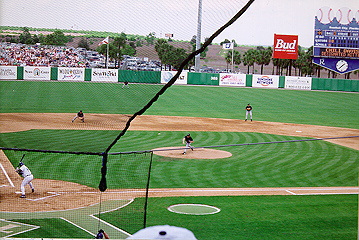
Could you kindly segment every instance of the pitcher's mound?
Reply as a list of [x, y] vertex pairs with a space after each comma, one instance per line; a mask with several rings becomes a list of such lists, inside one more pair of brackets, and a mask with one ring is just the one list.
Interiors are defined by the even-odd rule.
[[[186, 154], [183, 154], [184, 150], [183, 151], [183, 147], [166, 147], [162, 148], [157, 148], [152, 150], [158, 150], [153, 152], [155, 154], [161, 156], [175, 158], [179, 158], [200, 159], [215, 159], [231, 157], [232, 155], [230, 152], [219, 150], [203, 148], [194, 148], [193, 152], [191, 149], [187, 149]], [[165, 150], [163, 149], [168, 149], [170, 150]], [[164, 150], [164, 151], [158, 151], [160, 150]]]

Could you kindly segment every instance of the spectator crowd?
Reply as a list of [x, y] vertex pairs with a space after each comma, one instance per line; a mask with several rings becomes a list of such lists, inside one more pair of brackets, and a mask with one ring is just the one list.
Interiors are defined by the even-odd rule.
[[[87, 50], [83, 48], [77, 48], [62, 46], [29, 45], [18, 43], [0, 42], [0, 65], [11, 66], [21, 66], [54, 67], [65, 67], [88, 68], [105, 68], [106, 66], [105, 62], [106, 60], [104, 56], [95, 51]], [[161, 63], [158, 61], [153, 61], [146, 58], [143, 59], [126, 55], [122, 55], [123, 59], [120, 63], [116, 65], [114, 60], [108, 62], [108, 68], [118, 68], [130, 70], [145, 71], [161, 71]]]
[[16, 43], [0, 42], [0, 65], [21, 66], [33, 66], [56, 67], [90, 67], [90, 59], [86, 59], [86, 56], [83, 49], [79, 49], [70, 47], [60, 46], [29, 45], [28, 45]]

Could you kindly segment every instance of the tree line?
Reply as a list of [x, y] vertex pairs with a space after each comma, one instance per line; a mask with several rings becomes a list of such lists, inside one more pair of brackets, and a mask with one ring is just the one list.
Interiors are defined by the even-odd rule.
[[[307, 49], [305, 49], [298, 45], [298, 59], [280, 59], [272, 58], [273, 51], [272, 47], [267, 47], [259, 46], [253, 49], [249, 49], [242, 54], [238, 50], [233, 50], [233, 61], [234, 65], [238, 65], [242, 63], [247, 67], [246, 74], [254, 73], [254, 67], [256, 63], [260, 68], [260, 74], [263, 74], [263, 68], [268, 65], [272, 62], [273, 67], [272, 70], [272, 75], [303, 76], [314, 76], [321, 77], [321, 72], [324, 68], [318, 65], [313, 64], [312, 60], [313, 52], [313, 46]], [[327, 78], [337, 78], [338, 73], [328, 69], [324, 69], [327, 71]], [[232, 51], [227, 51], [225, 58], [227, 64], [232, 64]], [[233, 42], [235, 47], [237, 46], [234, 40], [230, 41], [227, 39], [220, 44]], [[350, 79], [350, 73], [346, 73], [345, 76], [346, 79]], [[355, 74], [359, 74], [359, 70], [352, 72]]]
[[[272, 58], [273, 47], [269, 47], [257, 46], [259, 47], [249, 49], [243, 53], [235, 49], [226, 52], [224, 59], [228, 65], [232, 64], [232, 52], [233, 54], [233, 64], [239, 66], [242, 62], [246, 69], [246, 74], [254, 73], [254, 68], [256, 63], [260, 68], [260, 74], [263, 74], [263, 68], [273, 62], [272, 74], [277, 75], [314, 76], [321, 77], [321, 73], [322, 67], [312, 63], [313, 50], [313, 46], [307, 49], [298, 46], [298, 59], [293, 60], [289, 59], [278, 59]], [[141, 38], [132, 35], [128, 35], [121, 33], [111, 39], [108, 48], [109, 50], [108, 55], [111, 60], [115, 60], [115, 67], [119, 67], [119, 63], [123, 60], [123, 55], [136, 56], [136, 48], [145, 45], [153, 45], [156, 52], [164, 68], [173, 69], [177, 69], [181, 63], [196, 47], [196, 35], [189, 41], [191, 48], [187, 49], [175, 47], [171, 45], [172, 39], [168, 39], [156, 38], [156, 34], [153, 32]], [[62, 46], [71, 41], [75, 37], [66, 35], [60, 30], [56, 30], [52, 33], [47, 35], [40, 34], [38, 35], [30, 33], [29, 28], [24, 27], [22, 32], [17, 39], [9, 39], [13, 42], [19, 42], [25, 44], [33, 44], [40, 43], [46, 45], [51, 45]], [[82, 37], [77, 46], [89, 50], [90, 48], [87, 37]], [[95, 50], [107, 57], [107, 46], [104, 44], [97, 47]], [[337, 77], [337, 73], [327, 69], [327, 78], [333, 78]], [[233, 42], [236, 49], [238, 46], [234, 40], [230, 41], [226, 38], [221, 44]], [[184, 69], [190, 69], [195, 64], [193, 59]], [[206, 59], [207, 49], [200, 55], [201, 59]], [[345, 78], [350, 79], [350, 73], [346, 73]], [[358, 74], [358, 71], [353, 72]]]

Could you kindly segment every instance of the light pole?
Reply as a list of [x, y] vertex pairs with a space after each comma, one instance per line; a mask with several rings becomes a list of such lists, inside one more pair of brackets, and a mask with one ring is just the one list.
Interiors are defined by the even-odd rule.
[[[202, 0], [199, 0], [198, 13], [198, 22], [197, 27], [196, 44], [196, 50], [198, 50], [201, 46], [201, 30], [202, 12]], [[200, 72], [200, 54], [197, 54], [195, 57], [195, 72]]]

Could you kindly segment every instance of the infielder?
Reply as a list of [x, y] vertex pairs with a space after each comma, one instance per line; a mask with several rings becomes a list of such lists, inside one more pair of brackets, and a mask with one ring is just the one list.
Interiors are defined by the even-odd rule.
[[34, 187], [31, 181], [32, 181], [34, 177], [33, 176], [31, 172], [24, 164], [25, 163], [20, 162], [18, 166], [15, 171], [21, 176], [24, 178], [21, 184], [20, 191], [21, 189], [21, 194], [20, 198], [26, 198], [25, 191], [25, 187], [28, 183], [33, 193], [34, 191]]
[[194, 141], [190, 135], [189, 132], [182, 140], [183, 144], [186, 144], [186, 147], [183, 153], [184, 154], [186, 154], [187, 148], [191, 148], [192, 152], [194, 148], [191, 146], [191, 143], [195, 142]]
[[72, 122], [74, 122], [76, 118], [79, 118], [83, 123], [84, 121], [84, 114], [81, 109], [73, 119]]
[[248, 115], [250, 115], [250, 119], [252, 122], [252, 106], [249, 104], [248, 104], [245, 109], [246, 109], [246, 116], [245, 121], [247, 121], [248, 117]]

